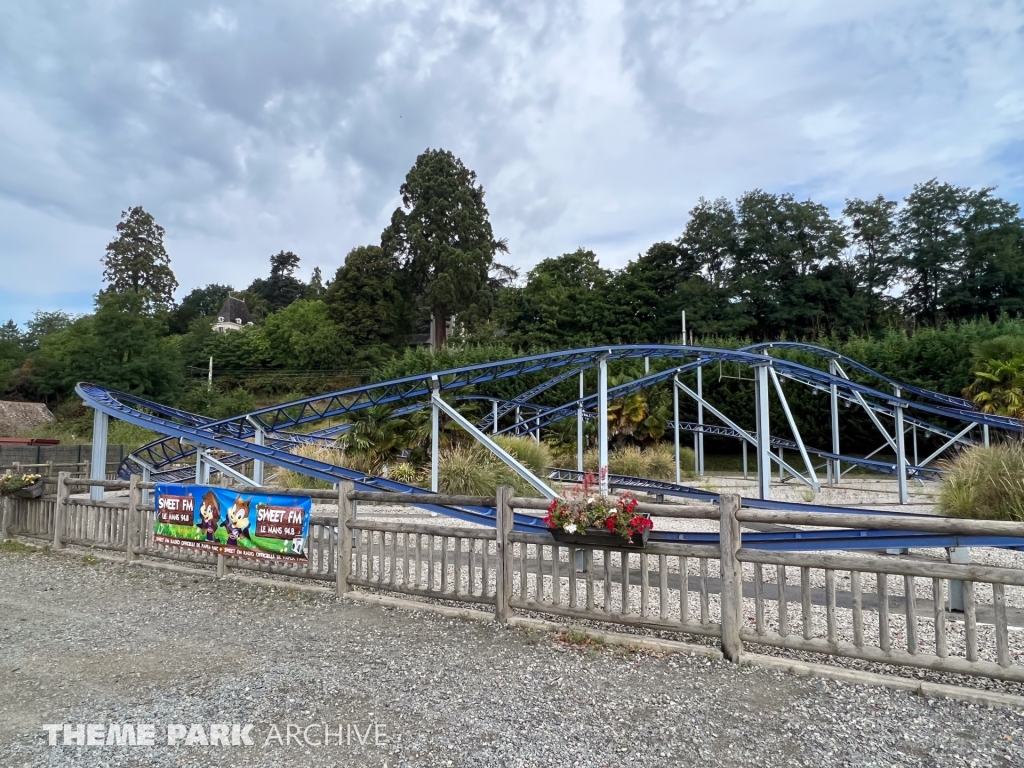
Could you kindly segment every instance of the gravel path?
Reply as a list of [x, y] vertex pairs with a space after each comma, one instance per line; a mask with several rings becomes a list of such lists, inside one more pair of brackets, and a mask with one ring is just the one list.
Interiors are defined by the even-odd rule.
[[[665, 656], [570, 644], [544, 635], [347, 602], [307, 592], [115, 565], [78, 556], [1, 552], [0, 637], [3, 647], [0, 683], [0, 765], [313, 766], [621, 766], [753, 766], [1021, 765], [1024, 761], [1024, 715], [886, 690], [811, 680], [689, 656]], [[48, 746], [43, 723], [156, 723], [157, 746]], [[321, 723], [381, 726], [381, 745], [264, 745], [273, 728]], [[166, 746], [166, 724], [254, 723], [252, 747]]]

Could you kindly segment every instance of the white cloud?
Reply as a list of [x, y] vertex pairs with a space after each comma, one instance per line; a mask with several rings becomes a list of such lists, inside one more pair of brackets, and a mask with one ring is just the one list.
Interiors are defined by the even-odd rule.
[[[74, 4], [57, 15], [38, 3], [0, 10], [0, 257], [11, 289], [47, 308], [68, 300], [64, 283], [98, 289], [99, 258], [123, 207], [142, 203], [165, 227], [175, 269], [184, 288], [213, 281], [243, 285], [266, 271], [269, 255], [284, 248], [300, 253], [307, 274], [315, 264], [331, 273], [351, 247], [375, 241], [398, 201], [398, 188], [417, 154], [429, 146], [449, 148], [476, 170], [487, 192], [495, 233], [509, 239], [511, 262], [520, 267], [580, 246], [593, 247], [606, 265], [618, 266], [654, 241], [678, 235], [697, 196], [735, 196], [752, 187], [794, 191], [836, 206], [847, 196], [901, 195], [933, 175], [959, 184], [998, 185], [1010, 199], [1024, 200], [1024, 39], [1024, 6], [998, 0], [914, 0], [906, 2], [633, 1], [584, 3], [463, 0], [329, 4], [297, 3]], [[58, 276], [43, 290], [14, 265], [41, 265]]]

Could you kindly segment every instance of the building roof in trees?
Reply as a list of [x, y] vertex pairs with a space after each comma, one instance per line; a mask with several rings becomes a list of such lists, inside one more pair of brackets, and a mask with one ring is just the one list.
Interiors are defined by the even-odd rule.
[[225, 300], [218, 313], [218, 323], [233, 323], [241, 325], [247, 325], [251, 320], [249, 311], [243, 300], [229, 295]]
[[54, 417], [45, 404], [24, 402], [0, 401], [0, 437], [11, 437], [16, 436], [54, 420]]

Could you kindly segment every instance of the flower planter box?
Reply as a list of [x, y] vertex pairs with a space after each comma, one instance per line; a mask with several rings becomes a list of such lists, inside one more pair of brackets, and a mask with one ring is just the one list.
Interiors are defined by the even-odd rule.
[[645, 546], [650, 534], [650, 530], [646, 530], [641, 533], [634, 534], [629, 540], [601, 528], [586, 528], [584, 533], [576, 532], [570, 533], [561, 528], [548, 529], [555, 540], [563, 543], [581, 546], [615, 548], [641, 548]]
[[12, 495], [17, 498], [32, 499], [40, 498], [43, 494], [43, 481], [40, 479], [34, 483], [12, 493]]

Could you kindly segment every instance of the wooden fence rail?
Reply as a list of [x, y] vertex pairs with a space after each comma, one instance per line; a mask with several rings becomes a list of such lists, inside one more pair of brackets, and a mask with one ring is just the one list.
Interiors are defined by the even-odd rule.
[[[345, 481], [332, 491], [261, 488], [265, 492], [307, 496], [332, 505], [337, 513], [314, 511], [307, 544], [308, 560], [301, 564], [267, 564], [231, 557], [230, 567], [335, 583], [339, 596], [355, 588], [387, 591], [422, 598], [491, 606], [502, 623], [517, 611], [718, 639], [726, 659], [739, 661], [746, 646], [761, 646], [1019, 682], [1024, 681], [1024, 570], [893, 556], [764, 551], [743, 546], [742, 524], [772, 522], [798, 526], [907, 528], [911, 530], [1024, 537], [1024, 524], [958, 521], [923, 516], [909, 520], [840, 513], [795, 513], [742, 509], [739, 496], [723, 495], [719, 505], [644, 504], [644, 510], [657, 517], [717, 520], [719, 546], [651, 541], [645, 548], [590, 546], [557, 542], [548, 532], [514, 532], [514, 515], [544, 510], [547, 501], [513, 497], [510, 488], [500, 488], [495, 498], [418, 494], [416, 503], [497, 508], [495, 528], [374, 518], [371, 504], [408, 504], [414, 500], [407, 494], [356, 491]], [[59, 473], [55, 493], [36, 499], [4, 499], [2, 533], [45, 541], [57, 549], [73, 544], [124, 553], [127, 562], [144, 556], [217, 567], [219, 575], [228, 571], [224, 556], [198, 554], [154, 541], [155, 514], [152, 503], [143, 504], [143, 491], [155, 487], [150, 482], [82, 479]], [[100, 503], [71, 492], [97, 486], [128, 495]], [[963, 611], [950, 610], [953, 586], [963, 595]]]

